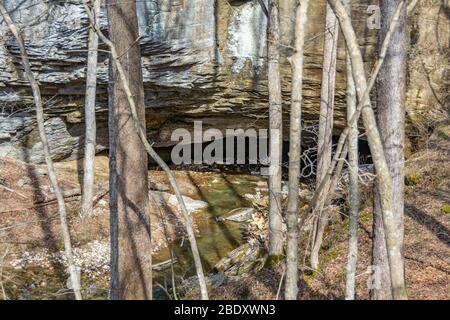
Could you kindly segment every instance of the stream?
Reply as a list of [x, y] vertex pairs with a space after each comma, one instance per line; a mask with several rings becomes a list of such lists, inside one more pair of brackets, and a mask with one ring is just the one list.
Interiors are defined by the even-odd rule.
[[[240, 174], [230, 174], [216, 173], [213, 179], [209, 178], [201, 181], [197, 184], [198, 190], [202, 200], [208, 203], [209, 207], [206, 209], [197, 211], [195, 214], [196, 225], [199, 231], [196, 235], [197, 243], [201, 257], [203, 266], [205, 273], [212, 271], [213, 267], [221, 258], [225, 257], [228, 253], [242, 244], [242, 224], [228, 221], [224, 222], [218, 222], [216, 218], [225, 216], [233, 209], [252, 206], [251, 201], [244, 196], [248, 194], [254, 195], [259, 187], [265, 183], [263, 177]], [[173, 242], [170, 248], [164, 248], [157, 254], [153, 256], [153, 263], [156, 264], [171, 259], [171, 249], [176, 262], [174, 265], [174, 270], [177, 279], [186, 278], [195, 274], [195, 268], [188, 240], [184, 239]], [[160, 271], [154, 271], [154, 283], [170, 287], [172, 272], [169, 264], [167, 269]]]
[[[217, 219], [226, 216], [234, 209], [252, 207], [252, 202], [247, 196], [254, 196], [257, 192], [266, 193], [267, 184], [263, 177], [240, 173], [208, 172], [197, 172], [181, 170], [174, 172], [180, 187], [189, 198], [206, 202], [208, 207], [190, 213], [193, 219], [197, 243], [205, 273], [210, 273], [213, 269], [214, 265], [243, 243], [242, 234], [244, 224], [229, 221], [221, 222]], [[12, 279], [5, 284], [8, 296], [15, 299], [72, 299], [73, 295], [67, 280], [67, 274], [61, 260], [64, 255], [62, 243], [52, 251], [48, 251], [46, 246], [32, 240], [40, 238], [33, 235], [41, 230], [39, 224], [27, 227], [20, 239], [29, 234], [31, 240], [10, 248], [14, 251], [4, 271]], [[84, 289], [84, 299], [107, 299], [109, 288], [109, 236], [106, 230], [109, 225], [109, 209], [107, 200], [98, 203], [98, 214], [90, 217], [88, 223], [77, 216], [77, 202], [68, 202], [74, 228], [80, 233], [79, 238], [83, 240], [74, 247], [74, 254], [81, 269], [81, 278]], [[179, 238], [153, 254], [153, 265], [168, 261], [173, 257], [177, 260], [173, 265], [173, 272], [170, 264], [153, 272], [155, 299], [168, 299], [165, 289], [171, 293], [172, 273], [177, 286], [184, 280], [195, 275], [195, 269], [188, 239]], [[65, 179], [73, 179], [74, 186], [77, 178], [77, 172], [72, 163], [63, 163]], [[168, 186], [163, 172], [149, 170], [149, 177], [164, 186]], [[97, 170], [99, 181], [103, 179], [107, 184], [107, 162], [98, 160], [98, 165], [103, 164], [104, 170]], [[30, 211], [28, 220], [33, 221], [36, 213]], [[58, 221], [54, 219], [54, 228], [58, 228]]]

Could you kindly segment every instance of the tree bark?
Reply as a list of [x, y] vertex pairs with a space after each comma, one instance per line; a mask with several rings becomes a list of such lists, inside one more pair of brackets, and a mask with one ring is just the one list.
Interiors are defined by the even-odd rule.
[[[94, 170], [95, 160], [96, 138], [96, 121], [95, 112], [96, 94], [97, 72], [98, 44], [98, 36], [95, 31], [95, 27], [90, 27], [89, 31], [88, 56], [86, 76], [85, 116], [85, 155], [84, 160], [83, 183], [81, 207], [81, 216], [87, 216], [91, 214], [93, 209], [94, 187]], [[91, 0], [93, 13], [95, 19], [95, 23], [98, 24], [100, 11], [100, 0]]]
[[418, 0], [411, 0], [407, 7], [407, 15], [411, 14], [414, 10], [417, 4], [418, 4]]
[[[190, 244], [193, 257], [199, 282], [201, 294], [201, 298], [204, 300], [208, 300], [208, 294], [204, 274], [192, 224], [180, 190], [174, 177], [170, 170], [170, 169], [155, 151], [147, 140], [146, 133], [144, 126], [140, 123], [136, 105], [132, 91], [119, 55], [113, 42], [111, 42], [97, 27], [96, 31], [100, 38], [110, 49], [112, 59], [117, 69], [117, 73], [128, 102], [134, 126], [137, 131], [142, 144], [147, 152], [157, 163], [163, 170], [167, 176], [170, 184], [175, 193], [179, 205], [183, 214], [185, 226]], [[84, 0], [84, 5], [91, 21], [94, 21], [94, 17], [90, 13], [88, 9], [86, 0]], [[137, 37], [133, 44], [137, 44]]]
[[[352, 123], [348, 139], [348, 158], [349, 180], [349, 188], [348, 192], [349, 196], [349, 241], [348, 258], [346, 270], [346, 292], [345, 296], [346, 300], [355, 300], [356, 275], [356, 271], [358, 252], [357, 241], [358, 243], [358, 224], [359, 202], [359, 197], [358, 174], [359, 170], [358, 143], [358, 128], [357, 123]], [[347, 87], [346, 91], [347, 103], [347, 121], [350, 121], [353, 116], [356, 112], [356, 90], [352, 72], [351, 61], [347, 51], [346, 58], [346, 67]], [[351, 0], [346, 0], [345, 4], [349, 16], [351, 16]]]
[[300, 0], [296, 10], [294, 53], [290, 60], [292, 68], [292, 84], [291, 101], [290, 124], [289, 174], [289, 182], [288, 205], [286, 214], [287, 226], [286, 272], [285, 289], [285, 300], [296, 300], [298, 291], [298, 223], [299, 183], [301, 172], [300, 164], [301, 150], [301, 116], [302, 98], [303, 76], [304, 53], [305, 33], [305, 27], [307, 23], [307, 13], [309, 0]]
[[387, 249], [386, 245], [382, 214], [380, 206], [380, 196], [376, 186], [374, 186], [373, 191], [374, 196], [373, 207], [374, 217], [373, 215], [372, 236], [372, 274], [371, 272], [372, 280], [372, 286], [370, 292], [370, 298], [373, 300], [391, 300], [392, 296], [390, 274]]
[[[392, 44], [387, 51], [385, 62], [381, 69], [377, 82], [377, 122], [384, 148], [387, 162], [392, 180], [392, 190], [395, 236], [396, 240], [403, 258], [403, 235], [404, 225], [403, 221], [404, 209], [404, 149], [406, 82], [407, 54], [408, 45], [406, 19], [407, 15], [407, 9], [404, 5], [399, 18], [399, 25], [392, 36]], [[388, 259], [385, 239], [383, 235], [386, 230], [379, 230], [383, 227], [379, 193], [376, 192], [378, 196], [374, 198], [377, 203], [374, 207], [374, 240], [373, 265], [381, 268], [382, 272], [386, 272]], [[379, 33], [378, 47], [380, 47], [389, 27], [389, 22], [394, 15], [400, 0], [380, 0], [381, 12], [381, 29]], [[390, 292], [386, 289], [390, 287], [389, 277], [382, 277], [381, 288], [372, 290], [372, 299], [391, 299]]]
[[317, 160], [316, 186], [318, 186], [325, 175], [328, 168], [331, 162], [332, 148], [332, 142], [333, 120], [336, 71], [336, 62], [338, 45], [339, 25], [336, 17], [328, 2], [326, 8], [326, 16], [323, 61], [321, 92], [319, 119], [319, 128]]
[[40, 139], [41, 141], [49, 179], [57, 200], [62, 234], [64, 243], [65, 255], [67, 260], [69, 273], [75, 297], [78, 301], [82, 299], [80, 282], [78, 270], [74, 262], [69, 227], [67, 221], [66, 207], [63, 194], [59, 186], [57, 176], [55, 172], [47, 137], [45, 132], [44, 119], [44, 114], [42, 100], [39, 85], [34, 76], [31, 67], [23, 38], [20, 32], [2, 3], [0, 3], [0, 12], [4, 20], [13, 34], [20, 48], [22, 62], [26, 76], [30, 84], [32, 90], [36, 112], [36, 117]]
[[[365, 91], [362, 98], [359, 99], [355, 112], [349, 121], [347, 125], [341, 134], [337, 143], [336, 150], [329, 168], [326, 175], [322, 180], [319, 187], [315, 191], [312, 199], [310, 205], [313, 214], [318, 205], [328, 197], [334, 194], [333, 186], [336, 185], [332, 182], [338, 174], [334, 173], [336, 168], [347, 156], [348, 144], [347, 140], [353, 125], [357, 124], [362, 112], [362, 109], [367, 106], [367, 102], [370, 97], [370, 93], [375, 83], [376, 79], [383, 64], [386, 53], [389, 46], [392, 34], [396, 27], [401, 7], [399, 6], [394, 17], [391, 22], [389, 32], [387, 33], [377, 60], [374, 67]], [[352, 73], [353, 71], [353, 64], [352, 66]]]
[[281, 196], [282, 170], [281, 164], [282, 158], [282, 103], [280, 74], [279, 57], [280, 33], [279, 18], [279, 5], [278, 0], [269, 0], [269, 15], [267, 31], [268, 63], [269, 110], [270, 144], [270, 159], [269, 186], [269, 261], [278, 260], [282, 254], [283, 250], [283, 242]]
[[[328, 225], [330, 218], [330, 212], [327, 207], [331, 204], [334, 196], [334, 192], [339, 182], [343, 168], [344, 164], [344, 158], [340, 158], [336, 164], [336, 169], [334, 173], [328, 183], [327, 189], [331, 191], [327, 193], [319, 200], [316, 213], [319, 209], [322, 213], [319, 217], [319, 224], [318, 222], [315, 232], [316, 240], [312, 249], [311, 256], [311, 267], [317, 270], [319, 266], [319, 255], [320, 249], [322, 244], [326, 226]], [[346, 155], [348, 151], [348, 144], [345, 144], [344, 147], [343, 154]]]
[[[357, 94], [359, 99], [364, 102], [364, 106], [362, 110], [363, 121], [373, 160], [377, 177], [377, 183], [380, 194], [383, 222], [385, 232], [391, 278], [393, 299], [407, 299], [406, 292], [404, 274], [404, 265], [402, 253], [401, 239], [396, 229], [397, 225], [394, 212], [392, 186], [392, 181], [388, 165], [386, 160], [383, 146], [373, 110], [370, 105], [370, 99], [366, 99], [364, 94], [367, 88], [367, 81], [365, 77], [364, 65], [361, 53], [355, 33], [348, 15], [345, 8], [340, 0], [328, 0], [340, 22], [351, 59], [353, 74], [355, 81]], [[401, 2], [401, 9], [405, 3]]]
[[[118, 75], [117, 64], [115, 60], [111, 58], [110, 69], [109, 105], [110, 155], [110, 204], [111, 228], [111, 299], [152, 299], [152, 280], [151, 239], [149, 209], [147, 161], [147, 154], [141, 142], [133, 121], [130, 106], [124, 86]], [[138, 26], [135, 1], [123, 1], [107, 0], [107, 8], [110, 38], [118, 52], [123, 55], [120, 60], [123, 67], [126, 79], [130, 84], [135, 103], [140, 125], [145, 127], [145, 112], [140, 47], [133, 45], [138, 36]]]
[[[331, 162], [332, 152], [332, 144], [333, 122], [335, 88], [336, 70], [336, 62], [338, 45], [339, 25], [336, 17], [328, 2], [326, 8], [324, 48], [322, 79], [319, 120], [319, 130], [317, 156], [316, 188], [325, 176]], [[317, 210], [317, 217], [315, 220], [315, 234], [313, 238], [312, 248], [310, 257], [311, 267], [317, 270], [319, 262], [318, 258], [323, 236], [324, 230], [328, 221], [324, 216], [323, 205], [320, 205], [321, 209]]]

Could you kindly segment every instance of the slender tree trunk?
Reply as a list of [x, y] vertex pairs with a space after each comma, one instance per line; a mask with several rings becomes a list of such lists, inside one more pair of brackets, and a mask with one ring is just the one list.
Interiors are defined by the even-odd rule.
[[[334, 105], [337, 51], [338, 47], [339, 24], [335, 15], [328, 2], [326, 5], [326, 20], [325, 27], [324, 50], [322, 80], [319, 121], [319, 128], [317, 160], [316, 187], [319, 187], [320, 183], [325, 176], [331, 162], [332, 152], [333, 114]], [[310, 260], [312, 269], [317, 269], [319, 264], [319, 252], [323, 239], [323, 235], [328, 219], [324, 219], [326, 215], [323, 211], [323, 203], [317, 211], [317, 217], [315, 221], [315, 233], [313, 240]]]
[[[86, 216], [91, 214], [93, 209], [94, 187], [94, 171], [95, 159], [96, 137], [96, 123], [95, 110], [96, 94], [97, 72], [98, 44], [98, 37], [93, 26], [89, 31], [88, 56], [86, 76], [85, 118], [85, 149], [84, 168], [81, 213], [82, 216]], [[100, 9], [100, 0], [91, 0], [93, 10], [93, 14], [96, 19], [95, 23], [98, 25]]]
[[[404, 264], [402, 252], [402, 246], [397, 229], [397, 221], [394, 211], [392, 180], [389, 168], [386, 160], [382, 141], [377, 126], [373, 110], [370, 105], [370, 99], [365, 97], [365, 92], [367, 88], [367, 81], [365, 77], [364, 65], [361, 53], [356, 36], [349, 17], [344, 6], [340, 0], [328, 0], [340, 22], [351, 59], [353, 74], [355, 80], [357, 93], [359, 99], [364, 102], [364, 106], [362, 110], [363, 121], [376, 172], [377, 178], [378, 189], [380, 193], [380, 202], [382, 210], [383, 222], [385, 233], [391, 277], [392, 291], [394, 299], [407, 299], [406, 292], [404, 274]], [[400, 5], [404, 7], [404, 0]]]
[[0, 3], [0, 12], [4, 20], [13, 34], [20, 48], [22, 62], [26, 76], [30, 84], [32, 90], [36, 112], [36, 117], [40, 138], [42, 145], [49, 179], [57, 200], [63, 239], [64, 243], [65, 253], [68, 265], [69, 273], [75, 297], [78, 301], [82, 299], [80, 282], [78, 270], [74, 262], [70, 234], [66, 216], [66, 208], [64, 198], [60, 188], [52, 160], [44, 125], [44, 113], [40, 90], [38, 83], [33, 74], [24, 42], [20, 31], [14, 23], [2, 3]]
[[[386, 156], [386, 160], [392, 177], [392, 191], [395, 233], [395, 238], [402, 256], [404, 225], [403, 221], [404, 209], [404, 135], [406, 87], [406, 67], [408, 44], [406, 24], [407, 10], [405, 5], [401, 12], [399, 24], [392, 37], [393, 41], [387, 52], [384, 64], [381, 69], [377, 82], [377, 120]], [[379, 267], [384, 274], [388, 269], [388, 258], [383, 227], [379, 193], [376, 192], [378, 196], [374, 198], [377, 203], [374, 207], [374, 240], [373, 265]], [[400, 0], [381, 0], [381, 29], [379, 35], [378, 47], [380, 47], [383, 39], [389, 28], [389, 22], [395, 13]], [[381, 288], [372, 290], [372, 299], [390, 299], [391, 295], [388, 289], [390, 287], [389, 276], [381, 276]]]
[[[312, 249], [311, 260], [312, 258], [311, 265], [317, 270], [319, 266], [319, 254], [320, 248], [322, 244], [325, 231], [325, 228], [328, 224], [330, 220], [330, 210], [327, 210], [332, 201], [334, 197], [334, 192], [340, 180], [344, 164], [344, 158], [340, 158], [336, 163], [335, 172], [332, 176], [328, 183], [327, 189], [333, 192], [331, 192], [324, 194], [323, 198], [319, 201], [319, 205], [315, 207], [317, 210], [321, 210], [322, 214], [320, 216], [320, 222], [315, 230], [316, 234], [316, 242], [313, 244], [315, 245]], [[346, 155], [348, 151], [348, 144], [345, 144], [343, 154]]]
[[307, 21], [307, 13], [309, 0], [300, 0], [296, 12], [294, 53], [290, 61], [292, 68], [292, 85], [291, 102], [290, 125], [289, 175], [289, 183], [288, 206], [286, 214], [287, 226], [286, 275], [285, 286], [285, 296], [286, 300], [296, 300], [298, 291], [298, 223], [299, 183], [301, 172], [300, 164], [301, 150], [301, 116], [302, 98], [304, 53], [305, 33], [305, 28]]
[[[349, 196], [349, 241], [348, 258], [346, 272], [346, 300], [355, 300], [356, 271], [358, 252], [357, 241], [358, 243], [358, 224], [359, 202], [358, 171], [359, 173], [358, 150], [358, 128], [357, 123], [351, 124], [348, 140], [348, 152], [349, 188], [348, 192]], [[356, 90], [352, 72], [351, 61], [347, 51], [346, 58], [346, 67], [347, 87], [346, 91], [347, 105], [347, 121], [350, 121], [356, 111]], [[351, 17], [351, 0], [346, 0], [346, 10]]]
[[[133, 121], [130, 106], [124, 86], [119, 77], [116, 60], [111, 59], [110, 68], [109, 111], [110, 149], [110, 204], [111, 226], [111, 299], [152, 299], [152, 279], [151, 240], [148, 189], [147, 153], [141, 142]], [[126, 79], [130, 84], [135, 103], [140, 125], [145, 128], [145, 112], [140, 47], [135, 45], [135, 41], [138, 37], [138, 26], [135, 1], [125, 1], [107, 0], [107, 8], [109, 27], [109, 33], [117, 51], [122, 55], [120, 62], [123, 67]]]
[[[134, 126], [137, 131], [142, 144], [147, 152], [157, 163], [164, 171], [168, 178], [171, 186], [174, 191], [183, 215], [186, 229], [192, 252], [201, 291], [201, 297], [204, 301], [208, 299], [208, 295], [205, 278], [195, 237], [188, 211], [183, 199], [181, 192], [173, 175], [170, 169], [154, 150], [147, 139], [145, 130], [140, 121], [134, 97], [124, 68], [121, 61], [121, 57], [118, 53], [114, 44], [97, 27], [96, 31], [100, 38], [110, 49], [112, 59], [117, 69], [117, 74], [125, 93], [129, 106]], [[83, 2], [90, 19], [93, 23], [94, 18], [88, 9], [86, 0], [83, 1]], [[134, 42], [135, 46], [138, 43], [136, 38]]]
[[[357, 124], [361, 115], [363, 108], [367, 107], [367, 102], [370, 97], [370, 93], [374, 86], [378, 75], [385, 58], [387, 50], [390, 44], [392, 34], [396, 27], [400, 13], [401, 6], [399, 6], [394, 17], [391, 22], [389, 30], [383, 42], [382, 48], [371, 74], [365, 91], [362, 98], [358, 98], [358, 103], [355, 112], [342, 132], [337, 143], [336, 150], [329, 168], [326, 175], [314, 193], [310, 206], [313, 210], [318, 207], [318, 204], [330, 195], [334, 194], [333, 183], [329, 182], [334, 179], [333, 171], [335, 173], [336, 166], [347, 157], [348, 144], [347, 140], [353, 125]], [[346, 56], [350, 58], [350, 53]], [[353, 71], [353, 62], [352, 64], [352, 73]]]
[[380, 196], [376, 186], [373, 189], [374, 198], [373, 207], [374, 213], [372, 229], [373, 230], [372, 237], [372, 272], [371, 277], [372, 277], [370, 294], [371, 300], [392, 300], [392, 294], [391, 287], [390, 272], [385, 237], [382, 215], [380, 204]]
[[282, 103], [280, 74], [279, 57], [280, 33], [279, 18], [279, 5], [278, 0], [269, 0], [269, 13], [267, 37], [268, 37], [268, 76], [269, 98], [270, 143], [270, 159], [269, 186], [269, 261], [278, 260], [282, 254], [283, 250], [283, 242], [282, 221], [281, 194], [282, 172], [281, 168], [282, 154]]
[[318, 186], [324, 177], [331, 162], [332, 148], [333, 115], [334, 105], [336, 70], [336, 63], [338, 44], [339, 26], [338, 21], [330, 5], [326, 3], [326, 18], [325, 29], [322, 77], [321, 94], [319, 120], [319, 128], [317, 160], [316, 186]]
[[[391, 40], [391, 36], [396, 27], [400, 13], [401, 6], [399, 6], [394, 17], [391, 22], [389, 30], [383, 42], [382, 48], [371, 74], [366, 88], [363, 94], [359, 99], [355, 112], [340, 136], [336, 147], [336, 151], [326, 175], [316, 190], [310, 203], [310, 207], [312, 208], [312, 214], [314, 214], [314, 209], [318, 207], [318, 203], [325, 202], [327, 198], [333, 195], [335, 190], [333, 186], [337, 185], [333, 182], [339, 174], [339, 170], [334, 171], [347, 156], [348, 145], [347, 140], [353, 125], [357, 124], [362, 112], [363, 108], [367, 107], [367, 103], [370, 97], [370, 93], [375, 84], [379, 72], [384, 61], [385, 56]], [[302, 219], [304, 221], [306, 218], [306, 214]], [[354, 67], [352, 62], [352, 73]], [[347, 24], [350, 29], [352, 29], [352, 27]]]
[[419, 0], [411, 0], [408, 5], [407, 8], [407, 15], [411, 14], [414, 10], [416, 6], [417, 5]]

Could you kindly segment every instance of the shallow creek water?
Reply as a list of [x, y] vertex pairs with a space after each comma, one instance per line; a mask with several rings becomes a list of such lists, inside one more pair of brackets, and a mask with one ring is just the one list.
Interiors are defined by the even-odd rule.
[[[244, 174], [230, 174], [218, 172], [193, 173], [187, 172], [175, 172], [180, 178], [180, 183], [184, 181], [187, 194], [195, 200], [203, 200], [209, 207], [190, 214], [195, 222], [197, 243], [205, 272], [210, 272], [218, 261], [242, 244], [242, 224], [233, 222], [218, 222], [216, 218], [226, 216], [232, 209], [247, 207], [251, 207], [251, 201], [245, 195], [255, 195], [259, 189], [264, 194], [266, 183], [263, 177]], [[67, 288], [67, 275], [64, 269], [53, 269], [45, 267], [31, 265], [19, 269], [11, 268], [7, 270], [13, 277], [13, 281], [7, 282], [9, 298], [22, 299], [73, 299], [72, 291]], [[153, 263], [155, 264], [169, 260], [172, 252], [177, 261], [174, 265], [175, 280], [177, 284], [182, 280], [196, 274], [188, 239], [180, 239], [175, 241], [168, 247], [162, 249], [157, 253], [153, 255]], [[99, 266], [98, 275], [82, 273], [83, 287], [88, 288], [84, 292], [84, 299], [108, 299], [108, 273]], [[172, 272], [170, 266], [160, 271], [154, 271], [154, 299], [168, 299], [158, 285], [159, 284], [167, 288], [171, 286]], [[149, 171], [149, 175], [158, 181], [162, 174]], [[93, 235], [91, 241], [96, 240], [97, 235]], [[102, 244], [108, 246], [108, 243], [103, 240]], [[34, 248], [27, 248], [31, 253]], [[105, 253], [107, 258], [109, 253]]]
[[[207, 209], [198, 211], [194, 214], [197, 228], [199, 232], [196, 235], [197, 243], [205, 272], [211, 271], [213, 267], [221, 258], [225, 257], [228, 253], [242, 244], [241, 224], [233, 222], [220, 222], [216, 221], [217, 217], [225, 216], [233, 209], [244, 207], [250, 207], [251, 203], [249, 199], [244, 196], [248, 194], [254, 195], [258, 186], [262, 185], [264, 180], [260, 177], [256, 176], [237, 174], [225, 174], [217, 173], [198, 183], [198, 192], [201, 196], [201, 200], [207, 202], [209, 206]], [[195, 274], [195, 270], [191, 252], [189, 246], [189, 241], [186, 239], [177, 241], [168, 248], [163, 249], [153, 257], [153, 263], [157, 263], [171, 259], [171, 250], [177, 261], [174, 265], [175, 274], [179, 277], [185, 278]], [[155, 282], [162, 284], [165, 282], [170, 285], [171, 273], [170, 267], [162, 271], [155, 271]]]

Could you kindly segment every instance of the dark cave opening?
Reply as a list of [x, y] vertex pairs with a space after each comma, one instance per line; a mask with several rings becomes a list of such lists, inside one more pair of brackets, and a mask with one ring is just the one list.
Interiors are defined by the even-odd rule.
[[[174, 170], [211, 171], [221, 171], [231, 173], [242, 173], [256, 175], [261, 175], [261, 168], [268, 166], [264, 154], [267, 158], [268, 140], [266, 137], [254, 139], [245, 136], [245, 141], [239, 142], [237, 137], [234, 137], [233, 149], [230, 153], [230, 142], [227, 142], [228, 137], [224, 139], [218, 139], [210, 142], [196, 143], [183, 146], [184, 150], [189, 154], [186, 155], [181, 152], [181, 156], [190, 160], [180, 164], [173, 161], [173, 154], [175, 146], [163, 147], [156, 147], [155, 149], [161, 158]], [[315, 177], [317, 158], [317, 146], [314, 144], [302, 144], [301, 168], [303, 177], [308, 179]], [[359, 139], [359, 145], [360, 165], [368, 165], [372, 164], [372, 160], [368, 143], [365, 139]], [[283, 173], [283, 179], [287, 179], [288, 175], [289, 149], [289, 141], [283, 141], [282, 163]], [[204, 159], [204, 153], [209, 152], [213, 143], [222, 150], [219, 153], [211, 152], [212, 157], [217, 157], [221, 160], [210, 163]], [[158, 169], [156, 162], [149, 158], [149, 169]], [[202, 153], [202, 162], [195, 161], [195, 151]], [[333, 150], [339, 140], [338, 136], [333, 136]], [[238, 147], [242, 148], [241, 153], [238, 153]], [[257, 150], [257, 155], [255, 158], [255, 150]]]

